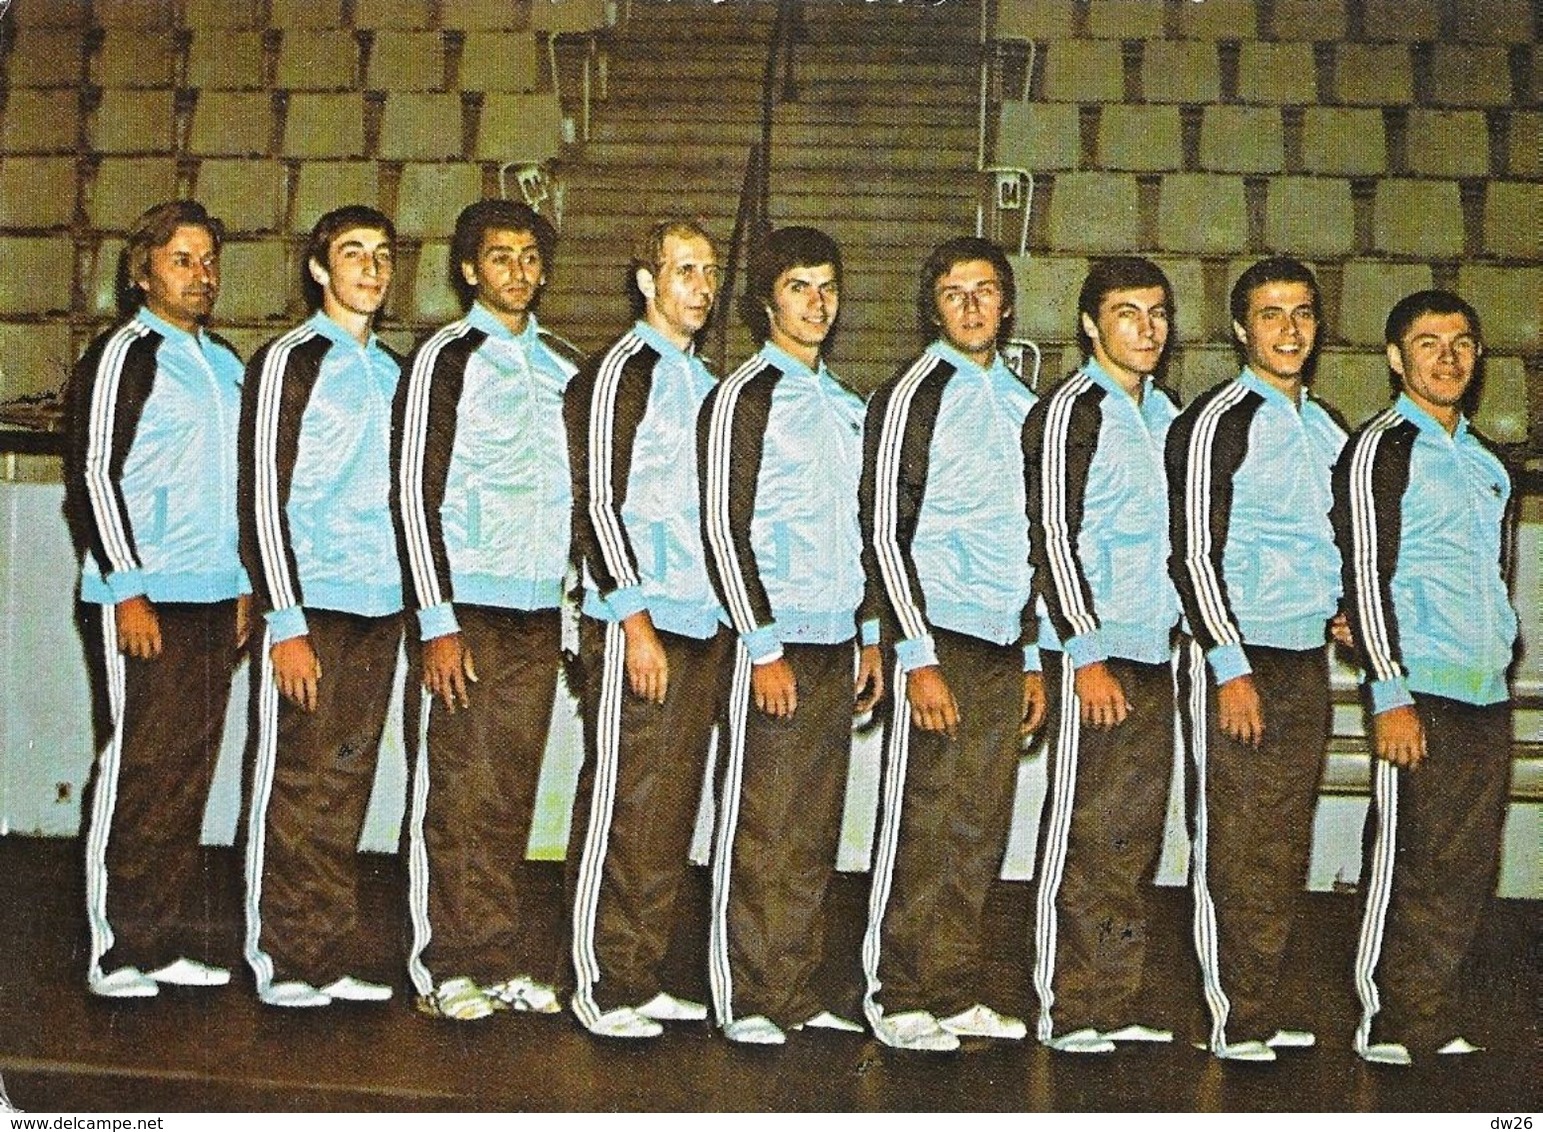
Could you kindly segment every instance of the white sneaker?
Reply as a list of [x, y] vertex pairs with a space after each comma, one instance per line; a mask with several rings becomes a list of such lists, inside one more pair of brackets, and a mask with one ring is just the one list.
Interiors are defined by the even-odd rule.
[[782, 1029], [764, 1015], [754, 1015], [734, 1019], [725, 1026], [723, 1031], [726, 1038], [736, 1043], [766, 1045], [780, 1045], [785, 1043], [786, 1036]]
[[1369, 1045], [1358, 1052], [1363, 1059], [1371, 1063], [1398, 1066], [1408, 1066], [1412, 1064], [1412, 1058], [1406, 1046], [1396, 1042], [1383, 1042]]
[[475, 1021], [492, 1015], [495, 1011], [495, 1006], [488, 996], [469, 977], [459, 976], [442, 981], [431, 994], [418, 996], [414, 1006], [421, 1014], [457, 1021]]
[[882, 1015], [874, 1026], [874, 1034], [886, 1045], [901, 1049], [941, 1052], [959, 1049], [959, 1038], [943, 1029], [935, 1017], [925, 1010], [914, 1010], [892, 1015]]
[[1480, 1052], [1486, 1047], [1474, 1045], [1461, 1035], [1453, 1038], [1436, 1050], [1437, 1055], [1465, 1055]]
[[1027, 1026], [1021, 1019], [1000, 1014], [992, 1008], [983, 1004], [977, 1004], [953, 1016], [938, 1020], [941, 1028], [959, 1037], [979, 1037], [1010, 1040], [1022, 1040], [1027, 1034]]
[[371, 982], [345, 975], [320, 988], [321, 993], [332, 999], [355, 1002], [380, 1002], [389, 1000], [393, 993], [391, 986]]
[[480, 989], [491, 1000], [495, 1009], [544, 1014], [559, 1013], [560, 1005], [556, 992], [551, 986], [536, 981], [527, 976], [518, 976]]
[[320, 1007], [330, 1005], [333, 1001], [331, 997], [311, 985], [301, 981], [284, 981], [270, 984], [265, 988], [259, 990], [259, 999], [265, 1004], [278, 1007], [295, 1008]]
[[1115, 1051], [1116, 1046], [1114, 1042], [1092, 1028], [1085, 1028], [1047, 1039], [1043, 1044], [1056, 1051], [1080, 1054], [1101, 1054]]
[[654, 1038], [663, 1033], [663, 1026], [658, 1022], [644, 1016], [631, 1007], [618, 1007], [601, 1015], [592, 1022], [584, 1023], [591, 1034], [604, 1037], [631, 1039]]
[[676, 997], [662, 990], [647, 1002], [634, 1008], [643, 1017], [657, 1021], [704, 1021], [707, 1016], [707, 1010], [704, 1004]]
[[1266, 1042], [1255, 1039], [1223, 1044], [1220, 1048], [1214, 1051], [1217, 1058], [1227, 1060], [1262, 1063], [1273, 1062], [1277, 1059], [1276, 1053]]
[[181, 957], [147, 974], [149, 978], [160, 984], [194, 987], [214, 987], [228, 985], [231, 975], [228, 969]]
[[1316, 1044], [1316, 1038], [1313, 1032], [1302, 1030], [1277, 1029], [1271, 1037], [1265, 1039], [1264, 1044], [1273, 1049], [1298, 1048], [1310, 1048]]
[[864, 1028], [855, 1022], [826, 1010], [819, 1013], [802, 1023], [798, 1024], [791, 1028], [796, 1030], [811, 1029], [825, 1029], [835, 1031], [854, 1033], [864, 1033]]
[[93, 995], [110, 998], [145, 998], [158, 996], [159, 984], [149, 976], [133, 966], [124, 966], [105, 974], [91, 976], [87, 986]]
[[1157, 1029], [1138, 1024], [1130, 1024], [1119, 1029], [1099, 1034], [1103, 1039], [1114, 1042], [1138, 1042], [1169, 1043], [1173, 1042], [1173, 1032], [1169, 1030]]

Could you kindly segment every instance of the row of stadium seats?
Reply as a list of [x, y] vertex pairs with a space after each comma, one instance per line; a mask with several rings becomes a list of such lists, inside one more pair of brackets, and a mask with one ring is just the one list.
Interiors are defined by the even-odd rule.
[[27, 0], [14, 6], [13, 18], [21, 27], [93, 27], [157, 30], [174, 27], [250, 30], [268, 27], [322, 29], [349, 26], [364, 29], [442, 29], [470, 31], [535, 30], [556, 33], [592, 30], [613, 21], [606, 0]]

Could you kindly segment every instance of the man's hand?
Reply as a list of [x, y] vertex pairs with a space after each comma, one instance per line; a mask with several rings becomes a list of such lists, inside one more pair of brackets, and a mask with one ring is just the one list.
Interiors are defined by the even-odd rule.
[[1414, 705], [1402, 705], [1373, 716], [1374, 743], [1377, 756], [1401, 768], [1413, 770], [1421, 764], [1426, 754], [1426, 738], [1423, 723]]
[[1047, 701], [1043, 673], [1036, 671], [1024, 672], [1024, 679], [1020, 728], [1020, 737], [1026, 737], [1036, 732], [1043, 725], [1047, 712]]
[[1239, 742], [1258, 748], [1264, 736], [1265, 724], [1261, 701], [1251, 674], [1244, 674], [1219, 685], [1217, 689], [1219, 724], [1223, 733]]
[[753, 700], [757, 708], [764, 714], [777, 719], [791, 718], [797, 707], [797, 691], [796, 680], [791, 666], [786, 659], [781, 657], [775, 660], [753, 666], [751, 675]]
[[957, 703], [941, 672], [939, 665], [929, 665], [911, 671], [907, 678], [907, 695], [910, 705], [912, 722], [922, 730], [945, 733], [950, 738], [956, 737], [959, 716]]
[[234, 637], [235, 651], [239, 653], [245, 648], [250, 637], [252, 620], [253, 598], [250, 593], [237, 596], [235, 610]]
[[669, 673], [667, 656], [647, 610], [641, 610], [626, 618], [621, 622], [625, 637], [625, 666], [630, 688], [639, 698], [658, 704], [663, 704], [667, 693]]
[[1342, 646], [1353, 651], [1355, 647], [1353, 636], [1348, 619], [1345, 613], [1339, 612], [1329, 621], [1328, 626], [1329, 633], [1332, 640]]
[[307, 635], [301, 635], [274, 644], [270, 651], [277, 686], [282, 695], [306, 712], [314, 711], [317, 703], [318, 683], [322, 675], [319, 661]]
[[1105, 663], [1100, 661], [1075, 669], [1074, 688], [1081, 705], [1080, 716], [1082, 723], [1099, 730], [1107, 730], [1119, 725], [1127, 718], [1130, 708], [1121, 684]]
[[115, 621], [120, 651], [129, 656], [142, 660], [153, 660], [161, 654], [162, 641], [158, 617], [154, 607], [146, 596], [138, 595], [115, 604]]
[[860, 648], [857, 671], [854, 684], [854, 715], [861, 715], [872, 710], [884, 696], [884, 683], [882, 653], [878, 645], [865, 645]]
[[430, 693], [441, 698], [452, 715], [458, 707], [469, 707], [468, 682], [477, 682], [472, 655], [458, 631], [425, 641], [422, 650], [423, 684]]

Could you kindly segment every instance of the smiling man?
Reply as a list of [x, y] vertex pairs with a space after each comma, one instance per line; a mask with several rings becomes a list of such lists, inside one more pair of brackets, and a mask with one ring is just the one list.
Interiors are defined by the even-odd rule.
[[825, 897], [835, 865], [855, 712], [869, 712], [882, 694], [879, 627], [863, 568], [857, 505], [862, 456], [863, 401], [838, 383], [821, 356], [839, 313], [842, 261], [834, 240], [814, 228], [791, 227], [774, 231], [752, 254], [744, 306], [746, 321], [764, 342], [762, 350], [710, 393], [698, 418], [703, 520], [713, 583], [739, 637], [731, 688], [713, 877], [710, 968], [718, 1022], [731, 1041], [779, 1045], [788, 1028], [862, 1029], [821, 1003], [812, 982], [824, 957]]
[[1368, 684], [1375, 763], [1361, 888], [1365, 907], [1354, 972], [1363, 1011], [1354, 1048], [1370, 1062], [1407, 1066], [1416, 1055], [1473, 1053], [1479, 1048], [1461, 1035], [1459, 972], [1496, 885], [1512, 758], [1513, 722], [1507, 672], [1514, 658], [1519, 623], [1507, 594], [1511, 482], [1502, 462], [1463, 412], [1482, 354], [1480, 322], [1474, 308], [1450, 291], [1426, 291], [1407, 296], [1390, 311], [1385, 328], [1387, 360], [1401, 390], [1395, 402], [1353, 434], [1334, 470], [1334, 526], [1343, 560], [1345, 602]]
[[693, 221], [669, 220], [655, 225], [634, 252], [631, 275], [643, 316], [615, 344], [579, 371], [563, 400], [573, 485], [575, 541], [584, 583], [580, 637], [586, 755], [577, 787], [569, 853], [575, 1015], [592, 1034], [620, 1038], [651, 1038], [662, 1032], [661, 1022], [705, 1020], [706, 1006], [664, 990], [660, 972], [674, 928], [713, 726], [721, 703], [730, 635], [708, 574], [699, 506], [696, 419], [715, 380], [694, 353], [694, 341], [712, 312], [720, 279], [716, 252], [708, 234]]
[[1168, 504], [1162, 447], [1178, 408], [1153, 382], [1168, 347], [1174, 310], [1170, 283], [1156, 264], [1133, 256], [1095, 261], [1079, 293], [1078, 333], [1087, 361], [1032, 411], [1023, 433], [1035, 578], [1059, 644], [1044, 653], [1049, 718], [1048, 805], [1041, 826], [1034, 979], [1039, 1002], [1038, 1039], [1056, 1050], [1075, 1053], [1109, 1053], [1118, 1041], [1169, 1042], [1172, 1032], [1143, 1024], [1141, 990], [1146, 941], [1143, 886], [1158, 864], [1173, 757], [1172, 636], [1180, 611], [1168, 577]]
[[211, 964], [211, 943], [198, 928], [206, 895], [199, 886], [199, 838], [204, 806], [216, 764], [232, 674], [247, 632], [250, 587], [237, 550], [234, 458], [243, 368], [232, 348], [205, 328], [219, 292], [223, 226], [195, 201], [174, 201], [151, 208], [130, 229], [123, 259], [125, 321], [94, 340], [74, 369], [68, 391], [67, 511], [82, 562], [80, 600], [98, 606], [113, 731], [95, 765], [86, 822], [87, 909], [90, 932], [88, 986], [104, 997], [153, 997], [162, 985], [215, 986], [229, 982], [229, 969]]
[[887, 734], [882, 801], [863, 954], [866, 1016], [881, 1042], [899, 1048], [942, 1051], [958, 1048], [961, 1036], [1022, 1040], [1026, 1024], [985, 1004], [983, 911], [1000, 869], [1010, 823], [1021, 735], [1039, 727], [1045, 699], [1035, 634], [1020, 432], [1035, 397], [1006, 365], [997, 349], [1010, 333], [1015, 283], [1010, 265], [1000, 248], [978, 237], [962, 237], [936, 247], [922, 268], [917, 295], [918, 324], [936, 340], [870, 400], [865, 431], [861, 506], [869, 576], [880, 579], [894, 648], [893, 717]]
[[410, 905], [415, 933], [408, 966], [422, 1012], [456, 1020], [476, 1020], [502, 1007], [549, 1014], [559, 1009], [552, 978], [546, 921], [555, 910], [533, 905], [519, 884], [553, 704], [560, 656], [560, 604], [569, 555], [571, 496], [561, 398], [577, 366], [543, 335], [534, 312], [552, 262], [557, 232], [525, 203], [485, 199], [459, 215], [452, 242], [453, 278], [471, 305], [466, 315], [427, 338], [412, 355], [396, 400], [393, 463], [398, 525], [408, 567], [408, 591], [422, 635], [422, 709], [409, 812]]
[[1339, 558], [1329, 520], [1331, 471], [1346, 434], [1306, 389], [1320, 329], [1320, 300], [1314, 275], [1297, 260], [1276, 257], [1254, 264], [1241, 274], [1230, 296], [1234, 335], [1245, 364], [1240, 376], [1203, 394], [1181, 414], [1168, 434], [1166, 451], [1171, 507], [1171, 573], [1192, 635], [1183, 667], [1185, 720], [1197, 779], [1191, 818], [1195, 937], [1212, 1024], [1210, 1050], [1221, 1059], [1274, 1061], [1276, 1048], [1313, 1045], [1313, 1034], [1279, 1026], [1274, 988], [1308, 867], [1313, 820], [1330, 724], [1327, 632], [1339, 604]]
[[302, 282], [315, 311], [310, 319], [261, 348], [249, 363], [243, 398], [240, 456], [242, 544], [266, 625], [254, 680], [257, 734], [247, 833], [247, 955], [262, 1002], [278, 1007], [322, 1007], [335, 1000], [378, 1001], [391, 997], [391, 987], [362, 977], [370, 931], [360, 920], [358, 843], [371, 792], [401, 638], [402, 579], [391, 512], [390, 449], [391, 409], [401, 362], [372, 332], [392, 280], [394, 229], [386, 215], [356, 204], [329, 212], [318, 220], [307, 241]]

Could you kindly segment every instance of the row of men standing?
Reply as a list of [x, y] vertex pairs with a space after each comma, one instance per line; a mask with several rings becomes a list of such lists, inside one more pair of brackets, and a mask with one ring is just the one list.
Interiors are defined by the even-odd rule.
[[[123, 267], [128, 318], [88, 348], [71, 380], [68, 510], [83, 554], [82, 601], [98, 605], [114, 728], [96, 766], [86, 834], [91, 991], [111, 997], [153, 997], [163, 985], [222, 986], [231, 976], [186, 935], [199, 825], [235, 661], [260, 610], [246, 825], [246, 957], [264, 1003], [294, 1008], [392, 996], [362, 967], [356, 855], [407, 608], [417, 612], [408, 648], [424, 691], [410, 706], [409, 975], [421, 1011], [456, 1020], [570, 1007], [591, 1033], [641, 1039], [708, 1010], [661, 984], [714, 724], [721, 733], [707, 946], [715, 1022], [735, 1042], [780, 1043], [796, 1028], [863, 1029], [816, 986], [854, 717], [891, 694], [863, 968], [863, 1021], [889, 1046], [946, 1051], [964, 1037], [1025, 1038], [1026, 1023], [986, 1003], [981, 918], [1007, 839], [1021, 737], [1046, 728], [1050, 784], [1039, 852], [1033, 954], [1037, 1039], [1070, 1054], [1173, 1039], [1142, 1004], [1143, 896], [1162, 836], [1177, 701], [1190, 734], [1195, 935], [1217, 1057], [1261, 1062], [1315, 1038], [1281, 1014], [1274, 987], [1306, 867], [1329, 720], [1326, 634], [1356, 647], [1369, 674], [1376, 768], [1357, 985], [1365, 1008], [1354, 1046], [1376, 1062], [1474, 1048], [1449, 1026], [1457, 971], [1494, 884], [1509, 765], [1508, 670], [1517, 633], [1501, 567], [1508, 475], [1461, 414], [1480, 353], [1478, 316], [1455, 295], [1425, 291], [1394, 307], [1386, 339], [1400, 398], [1350, 440], [1305, 388], [1321, 320], [1316, 281], [1296, 260], [1264, 260], [1238, 279], [1231, 311], [1244, 372], [1180, 410], [1153, 380], [1170, 345], [1172, 287], [1153, 263], [1124, 256], [1095, 262], [1077, 300], [1085, 365], [1039, 402], [998, 353], [1012, 325], [1013, 269], [989, 241], [962, 237], [935, 248], [920, 273], [916, 307], [931, 344], [864, 405], [823, 363], [840, 307], [842, 256], [830, 237], [807, 227], [775, 231], [752, 254], [743, 314], [765, 345], [730, 377], [715, 381], [692, 348], [718, 297], [714, 243], [694, 222], [662, 222], [637, 247], [631, 268], [640, 320], [601, 356], [579, 366], [533, 315], [555, 252], [551, 225], [524, 205], [484, 200], [461, 213], [451, 253], [469, 310], [400, 360], [372, 332], [391, 280], [394, 231], [384, 214], [356, 205], [323, 216], [304, 250], [311, 318], [241, 362], [205, 325], [218, 293], [221, 226], [192, 201], [152, 208], [131, 233]], [[567, 861], [570, 955], [533, 954], [518, 879], [563, 649], [572, 652], [586, 738]], [[561, 603], [576, 567], [583, 591], [576, 642], [565, 642]]]

